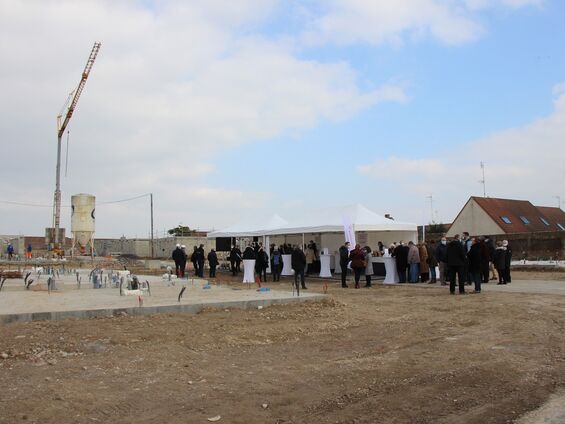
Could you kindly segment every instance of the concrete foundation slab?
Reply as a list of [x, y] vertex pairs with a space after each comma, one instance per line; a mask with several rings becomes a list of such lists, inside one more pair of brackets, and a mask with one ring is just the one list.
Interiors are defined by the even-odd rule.
[[[120, 288], [110, 287], [94, 289], [88, 281], [88, 271], [82, 271], [82, 283], [79, 289], [75, 275], [60, 276], [57, 280], [57, 290], [47, 292], [46, 276], [41, 276], [39, 281], [35, 280], [29, 290], [25, 289], [23, 280], [7, 280], [0, 294], [0, 323], [42, 320], [56, 320], [68, 318], [83, 318], [129, 314], [134, 315], [145, 315], [159, 313], [197, 313], [205, 308], [238, 308], [242, 309], [264, 307], [280, 304], [323, 299], [324, 295], [301, 292], [299, 298], [291, 291], [274, 290], [266, 291], [258, 291], [256, 285], [223, 285], [207, 284], [208, 280], [177, 280], [173, 283], [154, 276], [138, 276], [140, 281], [149, 281], [152, 295], [145, 294], [141, 296], [120, 296]], [[178, 302], [178, 298], [181, 288], [185, 288], [182, 298]]]

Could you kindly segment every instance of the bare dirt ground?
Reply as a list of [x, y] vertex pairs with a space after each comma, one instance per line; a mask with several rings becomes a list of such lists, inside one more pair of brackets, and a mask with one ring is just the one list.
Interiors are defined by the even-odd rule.
[[[24, 323], [0, 326], [0, 423], [203, 423], [220, 415], [219, 423], [507, 423], [538, 407], [565, 386], [565, 296], [539, 295], [482, 291], [480, 295], [450, 296], [447, 291], [425, 287], [381, 286], [359, 290], [338, 288], [339, 283], [331, 283], [327, 301], [257, 310], [210, 310], [197, 315], [165, 315]], [[322, 282], [310, 282], [310, 291], [322, 291]], [[288, 288], [288, 282], [268, 286]]]

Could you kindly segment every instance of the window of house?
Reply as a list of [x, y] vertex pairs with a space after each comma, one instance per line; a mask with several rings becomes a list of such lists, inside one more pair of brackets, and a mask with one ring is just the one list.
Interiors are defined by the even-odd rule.
[[525, 224], [526, 224], [526, 225], [530, 223], [530, 221], [524, 216], [520, 216], [521, 221]]
[[550, 224], [545, 218], [541, 217], [540, 218], [541, 222], [547, 226], [550, 226]]
[[561, 230], [565, 231], [565, 227], [559, 223], [557, 223], [557, 225], [560, 229]]
[[503, 222], [507, 224], [511, 224], [512, 223], [510, 219], [506, 216], [502, 216], [500, 217]]

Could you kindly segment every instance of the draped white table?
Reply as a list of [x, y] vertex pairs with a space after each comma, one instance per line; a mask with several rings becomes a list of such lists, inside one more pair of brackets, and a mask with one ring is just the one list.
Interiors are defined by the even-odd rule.
[[294, 275], [294, 272], [291, 265], [291, 254], [284, 254], [282, 255], [283, 261], [283, 268], [281, 272], [282, 277], [283, 276], [290, 276]]
[[320, 261], [321, 267], [319, 276], [322, 277], [332, 277], [330, 265], [331, 263], [331, 258], [332, 256], [328, 254], [328, 255], [323, 254], [321, 255], [320, 256]]
[[385, 280], [382, 282], [385, 284], [394, 284], [399, 282], [399, 278], [398, 273], [396, 267], [396, 262], [395, 258], [391, 257], [383, 257], [382, 259], [384, 260], [386, 275]]
[[245, 259], [243, 260], [244, 274], [243, 279], [243, 283], [253, 283], [255, 282], [254, 277], [254, 273], [255, 259]]

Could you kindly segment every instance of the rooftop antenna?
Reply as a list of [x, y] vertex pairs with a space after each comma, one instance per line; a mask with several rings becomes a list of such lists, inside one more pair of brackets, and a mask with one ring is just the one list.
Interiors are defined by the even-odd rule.
[[558, 203], [558, 207], [560, 210], [561, 206], [561, 197], [559, 195], [553, 196], [553, 197], [557, 199]]
[[486, 197], [486, 187], [485, 174], [485, 170], [484, 172], [485, 165], [483, 161], [482, 162], [481, 160], [480, 165], [482, 172], [482, 180], [478, 181], [483, 184], [483, 197], [487, 198]]

